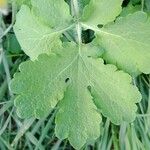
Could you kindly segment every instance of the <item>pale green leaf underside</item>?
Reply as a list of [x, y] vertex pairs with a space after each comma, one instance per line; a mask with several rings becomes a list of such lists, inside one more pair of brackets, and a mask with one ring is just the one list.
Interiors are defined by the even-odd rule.
[[150, 74], [150, 66], [149, 68], [150, 62], [150, 19], [148, 19], [146, 14], [142, 12], [137, 12], [133, 14], [123, 18], [118, 18], [115, 23], [110, 24], [105, 26], [100, 32], [97, 32], [98, 38], [100, 39], [101, 45], [105, 50], [104, 57], [105, 60], [110, 63], [117, 65], [119, 68], [124, 70], [128, 72], [133, 75], [137, 75], [141, 73], [142, 72], [146, 74]]
[[32, 61], [28, 61], [24, 63], [21, 64], [19, 69], [21, 73], [19, 73], [15, 74], [14, 78], [15, 78], [12, 82], [11, 86], [14, 93], [18, 94], [19, 96], [17, 97], [15, 105], [17, 106], [18, 110], [17, 110], [20, 117], [24, 118], [28, 117], [32, 117], [39, 118], [47, 114], [51, 108], [54, 108], [58, 101], [59, 100], [63, 98], [63, 94], [65, 90], [66, 86], [65, 80], [67, 77], [63, 71], [67, 66], [71, 64], [72, 60], [74, 57], [74, 51], [67, 52], [68, 48], [69, 50], [69, 44], [67, 50], [62, 50], [64, 54], [61, 55], [63, 56], [58, 56], [55, 54], [51, 54], [50, 56], [44, 55], [44, 54], [39, 57], [37, 61], [33, 62]]
[[24, 5], [24, 6], [21, 7], [21, 9], [17, 15], [17, 20], [15, 25], [14, 26], [14, 30], [18, 40], [22, 48], [27, 55], [33, 60], [37, 58], [39, 54], [44, 53], [50, 53], [52, 48], [52, 47], [61, 45], [60, 37], [61, 33], [62, 32], [57, 32], [53, 30], [49, 27], [43, 24], [39, 21], [37, 17], [34, 16], [34, 15], [28, 7]]
[[[22, 48], [27, 55], [33, 60], [35, 60], [40, 54], [45, 53], [49, 54], [51, 51], [53, 47], [60, 47], [62, 42], [61, 43], [60, 37], [62, 33], [63, 32], [71, 27], [71, 18], [69, 12], [69, 8], [65, 2], [61, 1], [61, 5], [57, 3], [55, 6], [53, 12], [50, 8], [46, 7], [52, 4], [46, 4], [53, 1], [46, 1], [48, 0], [40, 1], [32, 1], [34, 7], [30, 10], [31, 9], [27, 6], [23, 5], [17, 15], [17, 20], [14, 26], [14, 30], [18, 40]], [[60, 12], [56, 10], [60, 10], [59, 5], [65, 8], [60, 11], [62, 12]], [[44, 19], [50, 21], [52, 22], [45, 23]], [[68, 21], [64, 19], [68, 17]], [[50, 18], [44, 18], [44, 16], [48, 17]], [[54, 26], [55, 24], [55, 28], [53, 28]], [[39, 16], [42, 15], [43, 13], [43, 16]], [[39, 3], [43, 2], [42, 3], [42, 4]]]
[[[84, 74], [82, 77], [78, 76], [76, 76], [77, 68], [73, 71], [73, 67], [72, 69], [72, 73], [74, 73], [74, 78], [72, 82], [68, 87], [65, 93], [64, 98], [58, 105], [60, 109], [56, 116], [56, 125], [55, 130], [56, 136], [62, 139], [68, 138], [72, 146], [76, 148], [76, 149], [80, 149], [85, 143], [92, 140], [94, 141], [99, 137], [100, 133], [100, 125], [101, 119], [100, 114], [95, 110], [97, 109], [95, 105], [92, 100], [92, 98], [87, 88], [87, 84], [85, 79], [84, 81]], [[82, 74], [82, 70], [79, 69], [78, 72], [79, 75]]]
[[[95, 140], [99, 135], [99, 125], [101, 121], [100, 114], [96, 111], [97, 107], [106, 117], [109, 117], [112, 122], [116, 124], [120, 124], [124, 121], [132, 121], [135, 119], [136, 103], [140, 101], [141, 97], [136, 87], [132, 85], [131, 77], [127, 74], [121, 71], [117, 71], [116, 67], [112, 65], [104, 65], [102, 59], [89, 57], [87, 56], [88, 46], [82, 45], [81, 50], [74, 44], [69, 43], [64, 45], [64, 47], [61, 51], [56, 49], [57, 54], [45, 55], [39, 56], [38, 60], [33, 62], [29, 61], [20, 66], [20, 73], [17, 73], [14, 78], [11, 85], [11, 89], [18, 95], [15, 102], [19, 116], [24, 118], [29, 117], [33, 117], [39, 118], [47, 114], [50, 109], [54, 107], [59, 100], [58, 106], [59, 110], [56, 117], [56, 133], [59, 138], [68, 138], [73, 146], [78, 149], [84, 145], [86, 141]], [[87, 87], [91, 87], [89, 91]], [[95, 53], [94, 49], [93, 53]]]
[[142, 73], [149, 74], [150, 72], [150, 66], [149, 68], [150, 60], [150, 19], [148, 18], [146, 13], [142, 12], [135, 12], [137, 13], [130, 14], [125, 17], [120, 17], [114, 22], [116, 23], [111, 23], [106, 25], [102, 28], [101, 29], [97, 28], [94, 28], [91, 26], [84, 24], [82, 25], [88, 28], [92, 29], [96, 32], [97, 40], [99, 40], [100, 45], [104, 48], [104, 53], [103, 58], [109, 63], [111, 63], [117, 66], [121, 69], [129, 73], [134, 76], [136, 76]]
[[86, 6], [85, 7], [83, 11], [83, 13], [82, 20], [88, 24], [93, 26], [97, 26], [99, 24], [105, 25], [106, 24], [109, 22], [113, 21], [120, 13], [122, 9], [121, 7], [123, 0], [92, 0], [88, 3], [90, 4]]
[[68, 26], [71, 22], [72, 18], [69, 11], [69, 7], [67, 3], [64, 2], [64, 0], [32, 0], [32, 6], [34, 14], [44, 23], [52, 28], [64, 28]]

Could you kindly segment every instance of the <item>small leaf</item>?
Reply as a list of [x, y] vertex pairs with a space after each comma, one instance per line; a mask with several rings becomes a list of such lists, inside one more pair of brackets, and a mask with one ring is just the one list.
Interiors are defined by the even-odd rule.
[[150, 60], [150, 48], [149, 50], [150, 44], [150, 20], [147, 15], [146, 13], [140, 11], [132, 14], [130, 14], [125, 17], [119, 17], [115, 22], [107, 24], [102, 28], [98, 28], [90, 26], [86, 24], [83, 24], [83, 26], [89, 29], [91, 29], [95, 31], [97, 40], [99, 40], [99, 42], [98, 42], [104, 50], [103, 58], [109, 63], [116, 65], [118, 68], [123, 70], [129, 73], [134, 76], [136, 76], [142, 73], [149, 74], [150, 72], [150, 66], [149, 68]]
[[91, 0], [88, 5], [84, 7], [83, 13], [82, 20], [88, 24], [92, 26], [97, 26], [99, 24], [103, 24], [103, 25], [107, 24], [107, 23], [112, 21], [118, 16], [122, 9], [121, 5], [122, 5], [123, 0]]
[[137, 110], [135, 103], [137, 103], [141, 100], [141, 96], [137, 89], [132, 83], [132, 79], [128, 74], [123, 72], [124, 71], [118, 71], [116, 67], [113, 65], [104, 65], [102, 59], [91, 59], [89, 65], [87, 65], [91, 73], [90, 79], [92, 83], [91, 86], [92, 95], [94, 99], [96, 105], [100, 110], [104, 116], [108, 117], [113, 123], [118, 125], [122, 122], [126, 121], [127, 122], [131, 122], [135, 119], [136, 115], [135, 113]]
[[[17, 20], [15, 25], [14, 26], [14, 30], [17, 38], [22, 48], [27, 55], [33, 60], [37, 58], [40, 54], [45, 53], [49, 54], [51, 51], [53, 47], [61, 47], [62, 42], [61, 42], [60, 38], [61, 34], [71, 26], [71, 24], [66, 23], [66, 19], [62, 17], [67, 17], [69, 14], [65, 16], [59, 17], [63, 19], [67, 26], [69, 27], [59, 26], [62, 22], [55, 22], [56, 27], [53, 30], [52, 25], [54, 23], [53, 20], [53, 19], [56, 21], [56, 19], [58, 16], [55, 14], [56, 12], [58, 13], [57, 8], [59, 11], [58, 5], [55, 6], [53, 11], [51, 10], [50, 12], [49, 10], [45, 8], [48, 4], [47, 5], [47, 0], [41, 1], [40, 2], [36, 0], [37, 1], [33, 1], [34, 7], [34, 11], [27, 6], [23, 5], [21, 8], [21, 9], [17, 15]], [[47, 18], [47, 19], [52, 21], [52, 24], [49, 22], [49, 24], [44, 24], [44, 22], [42, 22], [40, 14], [36, 16], [35, 13], [45, 13], [45, 18], [47, 14], [52, 18]], [[45, 11], [43, 12], [37, 12], [38, 10], [37, 8], [35, 12], [35, 5], [41, 6], [41, 2], [42, 2], [42, 8], [44, 9], [40, 9], [41, 11], [45, 9]], [[66, 12], [63, 8], [62, 12], [58, 12], [61, 13], [66, 13], [67, 9]], [[49, 15], [52, 11], [54, 13], [53, 15]], [[54, 14], [56, 15], [54, 19], [53, 17], [55, 16], [53, 16]], [[64, 3], [66, 2], [60, 1]], [[69, 12], [69, 8], [68, 6], [68, 10]], [[42, 16], [43, 18], [44, 20], [44, 16]], [[66, 3], [65, 6], [67, 5]]]
[[137, 12], [124, 18], [118, 18], [116, 22], [108, 25], [103, 28], [98, 34], [98, 38], [100, 38], [101, 46], [105, 49], [104, 58], [108, 62], [114, 64], [116, 64], [119, 68], [124, 70], [135, 76], [141, 73], [149, 74], [150, 72], [150, 66], [149, 68], [150, 60], [150, 48], [149, 50], [150, 44], [150, 20], [145, 13], [141, 12]]

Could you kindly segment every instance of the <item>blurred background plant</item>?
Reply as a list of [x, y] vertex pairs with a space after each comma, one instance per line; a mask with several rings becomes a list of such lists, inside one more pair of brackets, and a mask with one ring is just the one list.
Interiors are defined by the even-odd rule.
[[[10, 81], [14, 74], [18, 69], [19, 64], [29, 58], [23, 53], [13, 31], [13, 27], [15, 20], [16, 14], [21, 4], [25, 4], [30, 5], [30, 0], [0, 0], [0, 150], [15, 150], [24, 149], [33, 150], [31, 149], [40, 150], [50, 149], [53, 150], [71, 150], [73, 149], [69, 144], [67, 140], [60, 140], [55, 137], [54, 130], [54, 119], [56, 110], [51, 111], [48, 116], [40, 120], [37, 120], [32, 118], [23, 120], [18, 117], [16, 113], [15, 108], [13, 104], [14, 96], [11, 91], [9, 87]], [[130, 124], [124, 123], [119, 126], [116, 126], [107, 119], [103, 117], [103, 124], [101, 124], [101, 135], [99, 139], [90, 145], [87, 145], [82, 149], [89, 150], [150, 150], [150, 88], [150, 75], [145, 75], [143, 74], [138, 77], [133, 79], [134, 82], [138, 87], [142, 94], [143, 99], [138, 105], [138, 112], [136, 120]], [[125, 16], [130, 13], [141, 10], [147, 12], [150, 16], [150, 0], [124, 0], [122, 7], [124, 7], [122, 11], [121, 16]], [[93, 33], [89, 30], [85, 30], [82, 35], [84, 44], [90, 41], [94, 38]], [[71, 37], [70, 33], [66, 34]]]

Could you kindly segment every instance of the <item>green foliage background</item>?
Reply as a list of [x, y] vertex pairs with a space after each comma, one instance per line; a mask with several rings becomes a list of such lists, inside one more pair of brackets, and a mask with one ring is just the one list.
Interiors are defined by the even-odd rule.
[[[13, 104], [14, 98], [13, 94], [9, 88], [10, 81], [14, 74], [18, 69], [19, 64], [23, 62], [29, 58], [25, 55], [21, 49], [19, 44], [15, 36], [14, 32], [12, 28], [14, 24], [16, 17], [16, 13], [22, 3], [27, 3], [30, 7], [30, 1], [20, 0], [15, 1], [10, 1], [9, 6], [9, 13], [6, 17], [1, 13], [0, 20], [0, 81], [0, 149], [4, 150], [11, 149], [9, 150], [30, 149], [36, 149], [45, 150], [43, 149], [62, 150], [73, 149], [67, 140], [60, 140], [55, 137], [54, 130], [54, 121], [56, 110], [53, 110], [49, 115], [42, 119], [38, 120], [32, 118], [23, 120], [18, 117], [16, 113], [16, 109]], [[138, 115], [135, 121], [131, 124], [123, 123], [119, 126], [112, 124], [109, 119], [103, 118], [103, 122], [101, 125], [101, 135], [99, 139], [93, 143], [88, 144], [82, 149], [88, 150], [92, 149], [99, 150], [112, 150], [110, 149], [119, 150], [150, 150], [150, 96], [149, 98], [150, 91], [150, 76], [142, 74], [134, 79], [135, 84], [137, 85], [139, 89], [142, 94], [142, 101], [138, 105]], [[126, 17], [126, 14], [135, 12], [141, 9], [149, 14], [150, 12], [150, 0], [125, 0], [123, 4], [123, 9], [121, 15]], [[84, 31], [82, 37], [83, 35], [84, 42], [90, 41], [93, 37], [92, 31]]]

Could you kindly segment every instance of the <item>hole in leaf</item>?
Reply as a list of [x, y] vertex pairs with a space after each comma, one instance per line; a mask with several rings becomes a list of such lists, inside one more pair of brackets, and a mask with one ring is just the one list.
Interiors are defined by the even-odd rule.
[[95, 37], [94, 32], [95, 34], [95, 32], [89, 29], [85, 30], [83, 30], [82, 33], [82, 42], [86, 44], [92, 42]]
[[65, 83], [68, 83], [70, 79], [68, 77], [65, 81]]
[[100, 24], [96, 27], [101, 28], [104, 26], [101, 24]]
[[105, 59], [104, 62], [105, 66], [107, 63]]
[[88, 86], [87, 88], [91, 93], [91, 86]]

